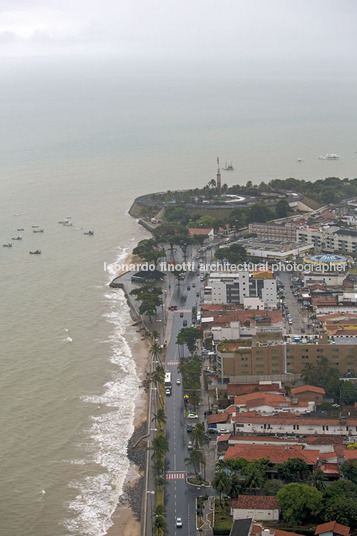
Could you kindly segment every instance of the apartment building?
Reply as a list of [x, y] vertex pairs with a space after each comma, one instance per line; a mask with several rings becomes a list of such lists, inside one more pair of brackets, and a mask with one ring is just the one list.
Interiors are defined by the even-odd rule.
[[347, 252], [356, 255], [357, 253], [357, 230], [341, 229], [336, 226], [322, 226], [314, 228], [313, 227], [303, 226], [305, 227], [298, 228], [296, 232], [296, 238], [298, 242], [303, 244], [308, 243], [313, 243], [315, 250], [319, 250], [329, 252]]
[[276, 282], [271, 272], [256, 272], [252, 273], [245, 271], [237, 272], [212, 272], [205, 288], [205, 303], [216, 304], [242, 305], [246, 308], [256, 309], [261, 310], [268, 307], [272, 308], [276, 308], [278, 299]]
[[217, 357], [217, 373], [222, 382], [238, 382], [242, 376], [273, 376], [287, 373], [294, 374], [301, 374], [307, 364], [316, 365], [321, 357], [326, 357], [333, 365], [337, 367], [342, 375], [349, 374], [353, 377], [357, 371], [357, 347], [354, 343], [354, 338], [349, 341], [345, 338], [336, 337], [334, 341], [328, 339], [325, 333], [308, 343], [306, 338], [296, 342], [271, 341], [265, 344], [243, 339], [235, 341], [222, 341], [217, 347], [216, 353]]
[[292, 223], [273, 223], [275, 224], [267, 223], [259, 223], [255, 222], [249, 224], [249, 233], [256, 233], [259, 239], [263, 239], [283, 241], [296, 241], [296, 224]]

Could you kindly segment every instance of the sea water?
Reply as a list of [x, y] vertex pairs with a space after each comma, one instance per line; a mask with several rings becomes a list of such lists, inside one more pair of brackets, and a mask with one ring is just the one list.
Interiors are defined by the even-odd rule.
[[[216, 176], [216, 158], [233, 163], [234, 172], [222, 171], [223, 181], [232, 184], [291, 177], [311, 180], [328, 176], [356, 177], [357, 126], [355, 105], [356, 79], [346, 70], [313, 69], [297, 70], [232, 67], [218, 71], [201, 65], [127, 64], [118, 62], [24, 61], [15, 59], [3, 65], [0, 104], [1, 121], [0, 140], [0, 263], [1, 267], [0, 452], [0, 534], [23, 536], [98, 536], [105, 534], [122, 489], [129, 464], [125, 450], [132, 431], [141, 378], [132, 351], [138, 337], [122, 292], [107, 286], [114, 274], [104, 271], [104, 264], [122, 260], [146, 233], [127, 212], [134, 198], [142, 193], [203, 185]], [[317, 157], [330, 151], [341, 155], [338, 161], [321, 161]], [[32, 232], [37, 225], [44, 229], [43, 233]], [[6, 242], [13, 242], [13, 248], [1, 247]], [[42, 255], [28, 254], [39, 248]], [[57, 223], [68, 219], [73, 225]], [[92, 228], [94, 236], [83, 234]], [[10, 240], [20, 234], [23, 240]]]

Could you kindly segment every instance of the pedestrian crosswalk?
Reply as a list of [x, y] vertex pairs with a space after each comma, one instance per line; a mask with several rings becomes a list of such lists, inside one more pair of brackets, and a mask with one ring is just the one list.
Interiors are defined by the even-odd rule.
[[172, 480], [185, 479], [186, 475], [186, 473], [184, 472], [167, 472], [169, 473], [165, 473], [165, 479], [168, 480]]
[[178, 365], [179, 363], [179, 361], [170, 361], [166, 362], [166, 365]]

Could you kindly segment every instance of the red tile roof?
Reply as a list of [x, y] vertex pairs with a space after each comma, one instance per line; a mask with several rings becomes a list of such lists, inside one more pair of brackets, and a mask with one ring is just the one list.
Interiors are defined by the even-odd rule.
[[279, 383], [273, 383], [269, 385], [266, 384], [260, 385], [258, 383], [246, 384], [241, 384], [229, 383], [227, 386], [227, 396], [240, 396], [245, 394], [249, 394], [255, 392], [278, 392], [285, 393], [285, 389], [281, 389], [279, 386]]
[[239, 395], [234, 398], [234, 404], [239, 405], [244, 405], [248, 402], [252, 401], [263, 400], [266, 402], [276, 403], [277, 404], [285, 402], [286, 398], [283, 394], [278, 394], [278, 395], [271, 393], [254, 392], [244, 395]]
[[231, 439], [238, 442], [242, 444], [246, 443], [247, 444], [259, 444], [264, 443], [269, 444], [278, 442], [290, 444], [288, 443], [296, 444], [300, 442], [296, 439], [279, 439], [275, 437], [265, 436], [250, 436], [244, 433], [244, 436], [232, 436]]
[[[281, 413], [277, 415], [269, 416], [254, 415], [246, 413], [238, 414], [234, 420], [238, 423], [270, 424], [291, 425], [295, 425], [320, 426], [325, 425], [338, 426], [342, 426], [339, 419], [326, 417], [327, 418], [307, 417], [302, 417], [294, 415]], [[346, 423], [347, 425], [351, 424], [352, 419], [346, 419]]]
[[243, 458], [248, 461], [252, 461], [264, 458], [269, 458], [270, 462], [274, 464], [286, 462], [288, 459], [297, 458], [304, 460], [308, 465], [316, 465], [319, 457], [319, 452], [316, 450], [311, 450], [303, 449], [303, 445], [293, 445], [289, 448], [279, 445], [231, 445], [227, 450], [224, 456], [224, 460], [229, 459], [236, 459]]
[[337, 296], [322, 296], [320, 297], [316, 297], [312, 298], [312, 302], [314, 306], [334, 305], [338, 305], [338, 301]]
[[227, 434], [221, 434], [218, 439], [217, 442], [219, 443], [228, 442], [229, 439], [231, 435], [230, 433], [225, 433]]
[[273, 530], [275, 534], [275, 536], [302, 536], [300, 535], [299, 534], [290, 532], [277, 529], [274, 528]]
[[294, 395], [307, 392], [312, 392], [322, 394], [324, 395], [325, 394], [325, 390], [323, 388], [309, 385], [304, 385], [299, 387], [293, 388], [291, 390], [291, 394]]
[[350, 532], [350, 527], [340, 524], [335, 521], [334, 521], [319, 525], [316, 527], [315, 534], [316, 535], [322, 534], [326, 532], [331, 532], [344, 536], [348, 536]]
[[346, 461], [349, 460], [357, 460], [357, 450], [353, 449], [345, 449], [345, 451], [343, 453], [344, 458]]
[[279, 504], [274, 496], [259, 496], [243, 495], [239, 495], [237, 499], [232, 499], [231, 505], [233, 509], [245, 509], [274, 510], [279, 509]]
[[328, 463], [320, 465], [320, 469], [327, 475], [333, 475], [338, 476], [340, 473], [338, 464], [333, 464], [331, 463], [327, 464]]
[[229, 421], [230, 419], [230, 415], [227, 413], [220, 413], [216, 414], [213, 414], [208, 416], [207, 419], [208, 424], [225, 423]]
[[212, 230], [212, 228], [188, 228], [188, 231], [190, 236], [199, 235], [208, 235]]
[[341, 436], [329, 436], [326, 435], [322, 436], [317, 436], [305, 437], [304, 442], [309, 444], [312, 445], [335, 445], [337, 444], [342, 445], [343, 443], [343, 437]]

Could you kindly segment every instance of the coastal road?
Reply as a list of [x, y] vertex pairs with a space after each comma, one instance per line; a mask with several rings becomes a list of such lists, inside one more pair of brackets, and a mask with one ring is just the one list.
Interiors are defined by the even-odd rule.
[[[187, 320], [187, 327], [191, 326], [192, 316], [192, 307], [200, 300], [196, 295], [202, 284], [194, 273], [188, 273], [184, 281], [180, 281], [180, 289], [176, 288], [171, 305], [178, 305], [178, 311], [170, 313], [174, 316], [171, 336], [168, 345], [166, 364], [166, 371], [171, 372], [172, 378], [172, 394], [166, 397], [166, 431], [169, 448], [166, 458], [167, 466], [165, 476], [166, 481], [165, 492], [166, 521], [168, 528], [168, 535], [173, 536], [196, 536], [195, 499], [201, 492], [194, 487], [186, 483], [187, 470], [185, 459], [189, 456], [188, 443], [190, 439], [186, 429], [187, 421], [193, 424], [197, 421], [184, 419], [184, 411], [183, 392], [181, 375], [177, 372], [177, 366], [179, 362], [179, 351], [176, 341], [178, 333], [183, 326], [183, 321]], [[176, 527], [176, 517], [182, 518], [182, 527]], [[176, 385], [177, 379], [180, 379], [180, 385]], [[179, 317], [182, 312], [184, 317]], [[186, 289], [189, 284], [190, 290]], [[192, 287], [193, 282], [196, 286]]]

